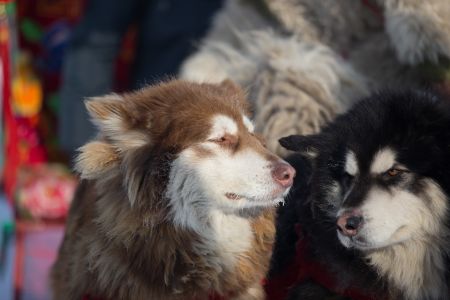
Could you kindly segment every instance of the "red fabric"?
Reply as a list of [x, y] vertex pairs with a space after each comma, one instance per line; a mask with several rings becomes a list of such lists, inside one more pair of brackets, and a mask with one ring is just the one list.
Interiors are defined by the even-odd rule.
[[[10, 41], [8, 37], [10, 33], [6, 23], [2, 23], [0, 27], [0, 32], [5, 38], [0, 39], [0, 56], [2, 63], [2, 74], [3, 78], [2, 91], [3, 104], [2, 102], [4, 123], [5, 128], [4, 132], [5, 136], [5, 151], [4, 155], [6, 158], [3, 171], [4, 179], [4, 189], [9, 199], [11, 199], [18, 162], [18, 158], [17, 155], [10, 155], [18, 152], [18, 141], [16, 127], [16, 123], [12, 113], [11, 102], [10, 104], [11, 90], [10, 72], [11, 68]], [[7, 3], [11, 1], [1, 1], [1, 3]]]
[[[226, 299], [216, 294], [213, 294], [208, 297], [208, 300], [226, 300]], [[103, 300], [102, 298], [94, 297], [90, 297], [89, 295], [85, 295], [82, 299], [83, 300]]]
[[[328, 289], [341, 295], [349, 297], [354, 300], [379, 300], [366, 295], [362, 291], [352, 288], [347, 289], [343, 291], [338, 291], [336, 288], [336, 280], [327, 272], [327, 268], [319, 263], [311, 259], [308, 249], [308, 245], [306, 239], [299, 239], [296, 246], [296, 254], [294, 262], [288, 266], [284, 272], [268, 281], [265, 287], [268, 300], [281, 300], [286, 298], [290, 289], [303, 281], [312, 280]], [[301, 230], [298, 227], [298, 232]]]

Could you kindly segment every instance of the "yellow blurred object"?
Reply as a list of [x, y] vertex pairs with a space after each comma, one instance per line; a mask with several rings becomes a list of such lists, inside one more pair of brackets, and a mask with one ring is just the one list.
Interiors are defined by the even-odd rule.
[[43, 96], [42, 86], [40, 82], [37, 78], [32, 68], [30, 55], [25, 54], [21, 54], [18, 58], [17, 68], [12, 83], [12, 90], [13, 106], [15, 114], [24, 117], [30, 117], [35, 116], [41, 111]]

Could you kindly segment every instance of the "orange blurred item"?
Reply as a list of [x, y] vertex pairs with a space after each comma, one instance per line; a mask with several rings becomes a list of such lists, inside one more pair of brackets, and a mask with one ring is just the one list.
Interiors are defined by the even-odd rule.
[[32, 117], [38, 115], [42, 108], [43, 96], [42, 86], [40, 82], [33, 71], [31, 64], [31, 59], [29, 55], [25, 53], [21, 53], [18, 58], [16, 75], [13, 79], [12, 84], [12, 93], [13, 107], [15, 115], [22, 117]]

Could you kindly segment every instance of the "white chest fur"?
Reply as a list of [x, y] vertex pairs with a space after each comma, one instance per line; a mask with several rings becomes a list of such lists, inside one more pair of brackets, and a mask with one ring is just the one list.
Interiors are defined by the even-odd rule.
[[227, 267], [232, 268], [235, 266], [238, 258], [251, 248], [253, 236], [250, 220], [234, 215], [225, 214], [217, 210], [211, 211], [210, 219], [213, 236], [219, 251]]

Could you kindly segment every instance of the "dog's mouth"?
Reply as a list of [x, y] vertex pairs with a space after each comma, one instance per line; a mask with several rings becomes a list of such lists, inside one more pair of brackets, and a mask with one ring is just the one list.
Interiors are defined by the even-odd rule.
[[241, 200], [243, 197], [244, 199], [244, 197], [235, 193], [231, 193], [229, 192], [225, 194], [226, 198], [228, 198], [229, 200], [238, 201], [236, 200]]
[[360, 250], [367, 250], [367, 248], [368, 244], [366, 243], [365, 239], [359, 236], [351, 236], [353, 237], [346, 236], [339, 230], [337, 230], [338, 239], [340, 240], [341, 244], [347, 248], [354, 248]]
[[374, 251], [391, 247], [394, 245], [401, 243], [408, 240], [413, 237], [408, 235], [407, 237], [399, 238], [399, 234], [400, 234], [406, 230], [408, 230], [406, 224], [398, 228], [387, 238], [381, 241], [375, 241], [371, 240], [369, 236], [367, 231], [361, 231], [357, 234], [353, 236], [347, 236], [343, 234], [341, 230], [337, 229], [336, 232], [339, 240], [341, 244], [347, 248], [353, 248], [362, 251]]
[[230, 192], [226, 192], [228, 193], [225, 193], [225, 197], [229, 200], [234, 201], [246, 200], [248, 202], [260, 205], [271, 205], [275, 203], [279, 203], [284, 201], [284, 197], [287, 193], [286, 192], [281, 194], [279, 193], [275, 193], [269, 197], [265, 197], [259, 198], [248, 196], [243, 195]]
[[357, 235], [352, 237], [344, 236], [338, 229], [337, 231], [338, 237], [341, 243], [341, 244], [347, 248], [351, 248], [356, 249], [362, 251], [372, 251], [384, 248], [390, 246], [388, 245], [375, 245], [367, 240], [363, 235]]

